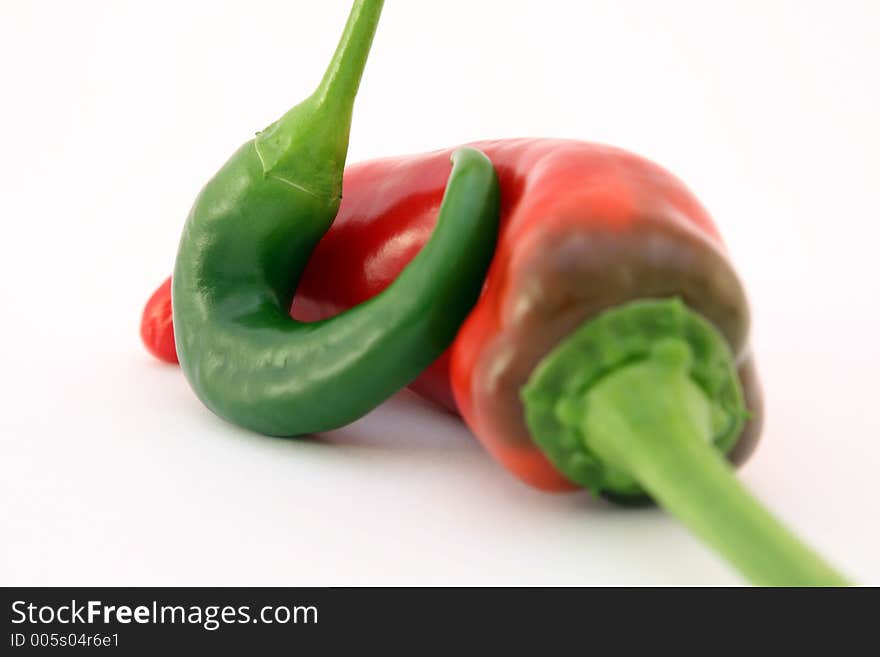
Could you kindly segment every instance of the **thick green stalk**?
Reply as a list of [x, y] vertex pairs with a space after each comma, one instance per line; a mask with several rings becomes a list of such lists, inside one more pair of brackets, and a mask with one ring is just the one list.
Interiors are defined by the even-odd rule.
[[338, 99], [354, 98], [359, 87], [367, 55], [371, 48], [373, 39], [385, 0], [355, 0], [338, 45], [321, 81], [313, 96], [318, 104], [325, 106], [335, 104]]
[[790, 586], [845, 586], [848, 581], [784, 527], [738, 481], [723, 455], [734, 445], [747, 415], [733, 358], [723, 337], [710, 323], [676, 299], [636, 301], [604, 312], [581, 326], [541, 361], [523, 391], [527, 420], [533, 439], [565, 475], [593, 490], [627, 498], [647, 493], [756, 584]]
[[649, 359], [623, 368], [605, 377], [587, 392], [581, 427], [589, 448], [604, 460], [630, 473], [654, 499], [727, 559], [751, 581], [758, 585], [839, 586], [848, 583], [820, 557], [803, 544], [753, 497], [735, 477], [731, 467], [712, 444], [712, 410], [709, 398], [688, 376], [687, 368], [690, 352], [686, 343], [673, 341], [661, 345]]

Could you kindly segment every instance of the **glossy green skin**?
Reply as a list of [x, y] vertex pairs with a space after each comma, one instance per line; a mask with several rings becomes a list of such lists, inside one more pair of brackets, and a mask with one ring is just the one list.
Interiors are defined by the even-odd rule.
[[215, 413], [239, 425], [269, 435], [289, 436], [329, 430], [354, 421], [409, 383], [447, 348], [478, 296], [494, 249], [497, 232], [499, 193], [494, 167], [482, 153], [467, 148], [453, 154], [453, 167], [434, 234], [416, 258], [382, 294], [327, 321], [301, 323], [288, 316], [295, 285], [313, 249], [335, 217], [338, 203], [322, 203], [315, 195], [266, 175], [252, 142], [242, 147], [201, 192], [186, 223], [173, 276], [173, 316], [181, 367], [198, 397]]
[[302, 324], [288, 316], [296, 285], [315, 246], [333, 222], [338, 209], [354, 101], [382, 8], [383, 0], [354, 0], [342, 37], [317, 91], [239, 149], [200, 193], [186, 222], [173, 274], [172, 303], [176, 348], [182, 369], [197, 396], [215, 413], [241, 426], [270, 435], [288, 436], [324, 431], [351, 423], [409, 383], [451, 343], [479, 294], [498, 237], [499, 187], [492, 163], [479, 151], [464, 148], [452, 155], [453, 167], [434, 233], [417, 257], [382, 294], [332, 319]]

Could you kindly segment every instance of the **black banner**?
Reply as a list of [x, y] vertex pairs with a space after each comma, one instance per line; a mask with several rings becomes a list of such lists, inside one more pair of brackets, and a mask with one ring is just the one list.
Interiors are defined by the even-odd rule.
[[745, 647], [766, 634], [810, 639], [812, 648], [819, 648], [823, 634], [830, 636], [837, 620], [844, 624], [845, 634], [836, 634], [829, 646], [840, 647], [854, 641], [858, 630], [867, 630], [870, 610], [877, 610], [876, 591], [851, 591], [724, 589], [474, 589], [146, 588], [2, 588], [4, 629], [1, 653], [11, 655], [50, 650], [61, 654], [78, 653], [153, 654], [165, 652], [222, 650], [254, 655], [258, 651], [310, 654], [335, 654], [351, 647], [408, 649], [414, 653], [442, 647], [469, 654], [473, 639], [487, 640], [494, 646], [535, 647], [541, 655], [551, 646], [588, 648], [593, 642], [611, 640], [622, 647], [648, 644], [655, 649], [678, 649], [698, 635], [722, 637], [727, 648], [740, 643]]

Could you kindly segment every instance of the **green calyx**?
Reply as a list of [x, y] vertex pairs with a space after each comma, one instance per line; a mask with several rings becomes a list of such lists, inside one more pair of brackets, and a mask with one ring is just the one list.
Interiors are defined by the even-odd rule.
[[[631, 384], [622, 388], [634, 396], [632, 405], [640, 415], [647, 412], [645, 404], [656, 387], [673, 383], [686, 400], [684, 407], [702, 417], [708, 441], [724, 454], [734, 446], [747, 416], [741, 387], [730, 351], [724, 339], [712, 325], [677, 299], [636, 301], [610, 310], [584, 324], [544, 358], [522, 391], [528, 425], [533, 439], [561, 472], [571, 480], [597, 493], [605, 492], [624, 497], [641, 497], [645, 491], [620, 460], [598, 449], [588, 433], [591, 425], [583, 419], [590, 418], [605, 394], [602, 390], [616, 385], [614, 381], [621, 378]], [[646, 385], [635, 386], [635, 381], [642, 379]]]
[[541, 362], [523, 391], [528, 425], [536, 443], [566, 476], [583, 485], [628, 499], [646, 492], [755, 584], [787, 586], [843, 586], [849, 582], [780, 523], [740, 484], [723, 454], [735, 444], [747, 415], [733, 358], [722, 336], [707, 321], [677, 300], [640, 300], [608, 311], [580, 327]]

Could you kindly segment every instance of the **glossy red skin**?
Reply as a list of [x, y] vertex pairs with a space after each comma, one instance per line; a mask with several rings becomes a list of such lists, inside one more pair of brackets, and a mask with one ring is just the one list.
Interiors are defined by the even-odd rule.
[[[349, 166], [345, 172], [340, 210], [331, 228], [316, 248], [301, 279], [290, 315], [304, 321], [313, 321], [333, 316], [376, 295], [388, 286], [424, 245], [433, 230], [451, 167], [450, 150], [423, 155], [375, 160]], [[142, 330], [142, 337], [149, 351], [166, 362], [177, 363], [171, 320], [170, 277], [154, 293], [144, 311], [142, 326], [150, 326], [148, 331]], [[409, 386], [416, 392], [452, 412], [457, 413], [449, 378], [449, 350]]]
[[174, 338], [171, 303], [171, 279], [169, 276], [151, 296], [143, 311], [140, 329], [141, 338], [148, 351], [157, 358], [166, 362], [176, 364], [178, 363]]
[[[488, 155], [497, 169], [501, 191], [501, 234], [483, 293], [450, 349], [411, 385], [411, 389], [461, 415], [493, 456], [524, 481], [545, 490], [574, 489], [533, 444], [513, 441], [501, 432], [491, 413], [475, 402], [476, 369], [494, 366], [481, 360], [488, 344], [505, 329], [505, 312], [520, 292], [512, 281], [522, 263], [534, 257], [544, 235], [574, 231], [588, 235], [595, 230], [627, 232], [646, 206], [667, 208], [718, 248], [723, 249], [717, 230], [702, 206], [679, 181], [659, 166], [619, 149], [577, 141], [541, 139], [519, 139], [471, 143]], [[335, 222], [316, 249], [303, 275], [291, 313], [298, 319], [309, 321], [330, 317], [377, 294], [392, 282], [427, 240], [433, 230], [450, 169], [450, 149], [425, 154], [376, 160], [353, 165], [345, 170], [342, 204]], [[521, 408], [508, 408], [505, 412], [521, 415]], [[150, 348], [161, 357], [168, 352]]]
[[[666, 215], [691, 224], [694, 229], [720, 248], [722, 243], [714, 225], [701, 205], [677, 179], [660, 167], [640, 157], [615, 148], [581, 142], [546, 140], [524, 140], [484, 146], [498, 169], [505, 206], [501, 235], [481, 299], [463, 324], [451, 350], [451, 380], [457, 406], [465, 421], [495, 458], [529, 484], [547, 490], [569, 490], [574, 488], [530, 441], [518, 398], [500, 410], [484, 401], [499, 393], [491, 379], [499, 377], [491, 370], [505, 367], [506, 353], [492, 348], [499, 335], [516, 332], [517, 303], [527, 296], [518, 277], [530, 261], [549, 267], [552, 256], [545, 248], [549, 236], [576, 234], [589, 236], [611, 233], [633, 234], [638, 217], [663, 205]], [[504, 428], [519, 424], [524, 440]], [[520, 338], [519, 351], [529, 350], [529, 342]]]
[[[515, 301], [516, 287], [509, 279], [539, 246], [539, 235], [573, 230], [589, 234], [601, 228], [627, 232], [636, 217], [648, 206], [666, 205], [721, 249], [718, 231], [702, 206], [678, 180], [658, 165], [618, 149], [571, 140], [521, 139], [476, 143], [495, 164], [501, 188], [501, 235], [482, 296], [464, 324], [451, 349], [413, 384], [412, 389], [460, 414], [491, 454], [525, 482], [546, 490], [569, 490], [576, 487], [559, 473], [533, 444], [517, 445], [497, 421], [497, 411], [475, 402], [476, 370], [495, 366], [483, 353], [492, 339], [503, 330], [505, 307]], [[374, 161], [353, 166], [346, 171], [344, 195], [339, 217], [316, 251], [304, 275], [294, 313], [305, 319], [330, 316], [383, 290], [418, 251], [432, 232], [447, 175], [450, 150], [414, 156]], [[521, 409], [508, 406], [506, 413], [521, 414]]]
[[[450, 157], [453, 149], [428, 154], [380, 159], [352, 165], [346, 168], [343, 183], [343, 196], [339, 212], [331, 228], [316, 248], [300, 282], [291, 312], [295, 318], [310, 321], [333, 316], [376, 295], [387, 287], [420, 250], [433, 231], [451, 168]], [[449, 349], [410, 386], [413, 391], [453, 412], [457, 412], [449, 377]]]

